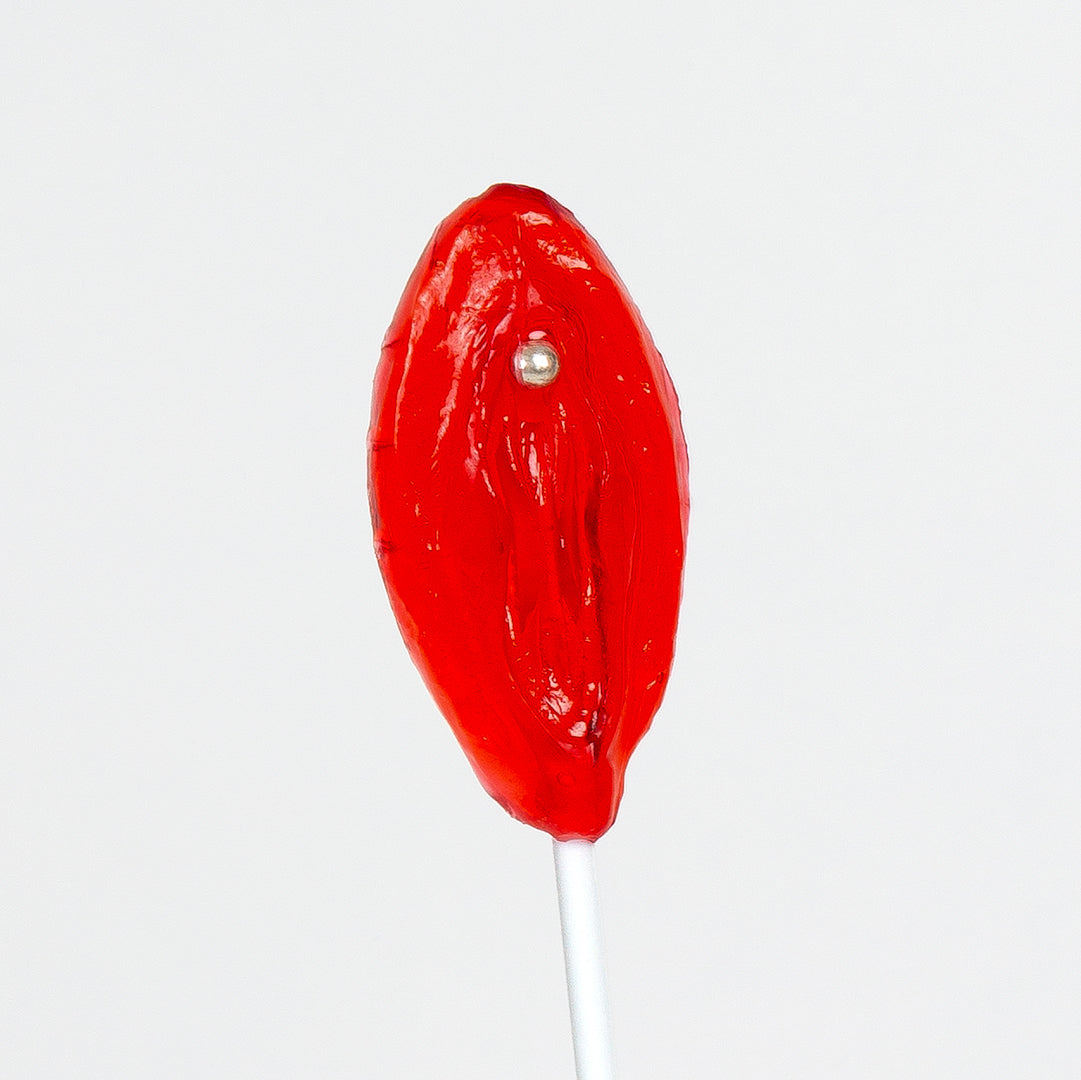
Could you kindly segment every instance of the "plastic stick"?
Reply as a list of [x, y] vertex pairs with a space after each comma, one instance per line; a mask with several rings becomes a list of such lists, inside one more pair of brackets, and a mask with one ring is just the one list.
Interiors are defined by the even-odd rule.
[[583, 840], [553, 841], [556, 878], [560, 914], [577, 1080], [612, 1080], [613, 1068], [593, 850], [593, 843]]

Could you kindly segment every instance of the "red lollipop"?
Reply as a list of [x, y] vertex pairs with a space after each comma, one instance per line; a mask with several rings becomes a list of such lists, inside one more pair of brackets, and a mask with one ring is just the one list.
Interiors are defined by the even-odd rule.
[[675, 391], [642, 319], [603, 253], [568, 211], [540, 190], [499, 184], [461, 206], [440, 225], [410, 279], [386, 338], [376, 378], [370, 437], [370, 495], [377, 554], [393, 610], [410, 653], [486, 790], [515, 817], [553, 835], [578, 1080], [609, 1080], [612, 1075], [591, 845], [615, 820], [629, 756], [651, 722], [665, 689], [674, 647], [688, 515], [687, 460]]
[[415, 662], [486, 790], [515, 817], [560, 839], [597, 840], [616, 819], [628, 757], [650, 724], [669, 678], [679, 602], [688, 516], [687, 457], [673, 385], [637, 309], [598, 245], [565, 208], [537, 189], [500, 184], [460, 207], [439, 226], [407, 286], [385, 341], [375, 383], [370, 440], [370, 498], [379, 563], [399, 627]]

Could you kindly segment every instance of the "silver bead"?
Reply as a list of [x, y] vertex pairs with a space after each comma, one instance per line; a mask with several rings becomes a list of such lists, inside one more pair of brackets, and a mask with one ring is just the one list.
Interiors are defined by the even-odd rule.
[[529, 387], [547, 386], [552, 383], [559, 373], [560, 362], [558, 354], [550, 344], [539, 341], [530, 341], [519, 346], [514, 355], [513, 367], [516, 378], [522, 384]]

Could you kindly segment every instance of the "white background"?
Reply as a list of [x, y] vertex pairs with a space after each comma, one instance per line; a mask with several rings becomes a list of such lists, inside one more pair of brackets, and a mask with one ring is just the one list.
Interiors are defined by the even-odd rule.
[[516, 5], [11, 3], [0, 25], [0, 467], [0, 1075], [7, 1078], [560, 1078], [573, 1074], [548, 838], [510, 820], [481, 790], [401, 647], [372, 557], [365, 488], [367, 405], [381, 338], [411, 268], [436, 223], [464, 199], [503, 179], [543, 187], [572, 210], [604, 246], [645, 315], [680, 390], [692, 463], [692, 534], [677, 662], [666, 703], [632, 763], [620, 822], [598, 847], [616, 1048], [623, 1078], [1078, 1077], [1081, 1067], [1081, 8], [1071, 3]]

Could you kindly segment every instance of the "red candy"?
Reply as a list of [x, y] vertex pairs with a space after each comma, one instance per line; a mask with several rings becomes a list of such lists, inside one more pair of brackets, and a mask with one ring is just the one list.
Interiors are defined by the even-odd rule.
[[385, 340], [376, 378], [369, 443], [370, 497], [378, 559], [395, 615], [410, 653], [486, 790], [515, 817], [562, 839], [598, 839], [615, 820], [628, 758], [653, 719], [669, 676], [679, 604], [688, 514], [687, 460], [675, 390], [640, 315], [600, 248], [566, 209], [535, 188], [499, 184], [461, 206], [441, 224], [415, 269]]

